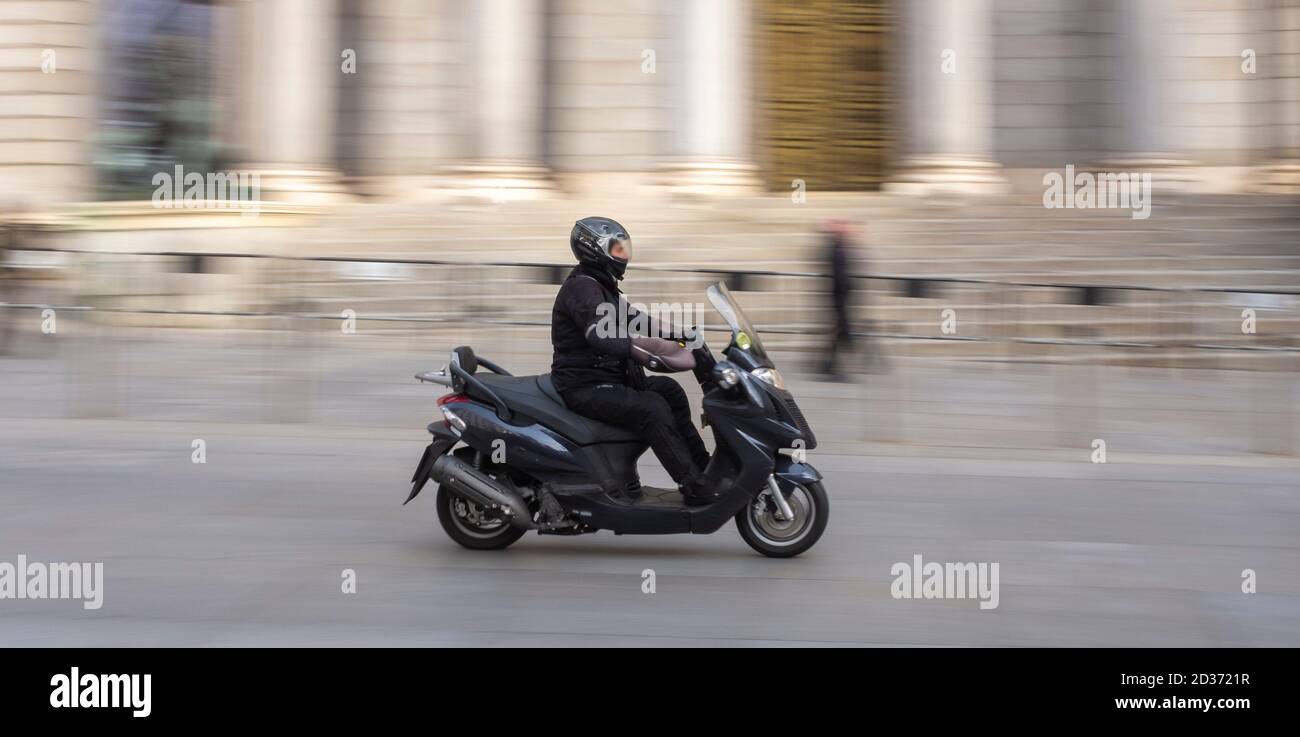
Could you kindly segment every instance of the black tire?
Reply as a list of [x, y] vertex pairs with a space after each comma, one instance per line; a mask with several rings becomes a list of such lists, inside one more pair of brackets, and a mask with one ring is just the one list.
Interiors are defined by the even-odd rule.
[[821, 482], [798, 487], [787, 497], [796, 515], [795, 524], [788, 530], [776, 529], [781, 523], [772, 516], [774, 504], [762, 494], [735, 515], [735, 522], [740, 535], [751, 548], [766, 556], [776, 558], [788, 558], [796, 556], [808, 550], [819, 540], [826, 526], [829, 512], [828, 496]]
[[517, 541], [526, 531], [515, 527], [500, 519], [492, 519], [481, 525], [466, 516], [466, 513], [482, 515], [481, 510], [477, 506], [439, 486], [436, 499], [437, 514], [442, 527], [449, 537], [465, 548], [476, 550], [499, 550], [504, 549]]

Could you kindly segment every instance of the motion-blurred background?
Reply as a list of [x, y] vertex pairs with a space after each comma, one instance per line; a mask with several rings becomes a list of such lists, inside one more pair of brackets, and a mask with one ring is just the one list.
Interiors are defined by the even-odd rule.
[[[422, 632], [429, 642], [481, 643], [479, 612], [444, 602], [445, 586], [470, 587], [469, 601], [505, 603], [491, 627], [533, 642], [525, 612], [566, 592], [565, 568], [614, 577], [686, 545], [703, 592], [725, 577], [764, 605], [739, 640], [917, 644], [1300, 644], [1300, 515], [1295, 370], [1300, 367], [1300, 2], [1292, 0], [431, 0], [0, 0], [0, 207], [6, 256], [0, 289], [1, 551], [116, 562], [126, 618], [107, 623], [17, 613], [8, 642], [171, 643], [375, 642]], [[811, 608], [791, 613], [782, 573], [748, 571], [736, 540], [645, 541], [614, 560], [609, 539], [534, 545], [521, 566], [547, 571], [549, 592], [514, 592], [436, 536], [430, 519], [394, 508], [434, 413], [431, 392], [408, 379], [465, 342], [519, 374], [548, 369], [550, 304], [567, 264], [571, 222], [587, 214], [618, 218], [637, 244], [625, 290], [634, 301], [702, 303], [704, 285], [723, 278], [757, 323], [824, 444], [810, 460], [830, 470], [837, 515], [815, 561], [827, 589], [807, 591]], [[939, 559], [1003, 560], [1003, 608], [995, 615], [911, 608], [887, 597], [889, 564], [919, 551]], [[367, 561], [397, 582], [433, 557], [453, 572], [421, 589], [387, 591], [408, 605], [334, 617], [325, 601], [303, 613], [264, 593], [287, 577]], [[1070, 172], [1151, 174], [1149, 218], [1124, 207], [1045, 208], [1046, 175]], [[852, 335], [834, 382], [818, 373], [833, 323], [827, 222], [846, 223]], [[597, 590], [618, 623], [579, 607], [567, 615], [596, 642], [631, 642], [666, 623]], [[237, 208], [204, 187], [186, 202], [183, 173], [238, 172], [258, 182]], [[725, 610], [749, 602], [724, 597], [669, 634], [711, 641], [733, 637]], [[1271, 590], [1249, 599], [1238, 591], [1242, 568], [1269, 569]], [[190, 443], [198, 437], [226, 444], [196, 476]], [[194, 570], [216, 578], [225, 599], [186, 588]], [[413, 611], [452, 607], [432, 634]], [[249, 567], [223, 579], [219, 547]]]

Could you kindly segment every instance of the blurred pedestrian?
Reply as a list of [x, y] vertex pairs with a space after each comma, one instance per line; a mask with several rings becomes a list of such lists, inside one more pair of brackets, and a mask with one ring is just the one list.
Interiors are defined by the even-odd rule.
[[850, 315], [853, 280], [853, 257], [851, 241], [854, 231], [851, 223], [842, 219], [831, 219], [824, 223], [821, 230], [824, 244], [823, 261], [829, 277], [829, 296], [832, 315], [824, 361], [820, 371], [829, 380], [841, 380], [845, 378], [839, 367], [841, 351], [852, 348], [853, 341]]
[[13, 328], [18, 318], [16, 308], [12, 308], [7, 305], [16, 301], [16, 277], [11, 273], [10, 252], [18, 248], [17, 237], [18, 226], [16, 220], [20, 207], [15, 203], [0, 203], [0, 302], [6, 306], [0, 307], [0, 355], [5, 355], [8, 351]]

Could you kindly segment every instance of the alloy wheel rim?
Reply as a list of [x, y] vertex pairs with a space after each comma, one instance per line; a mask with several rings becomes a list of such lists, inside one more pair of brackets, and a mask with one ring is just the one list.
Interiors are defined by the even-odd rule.
[[794, 520], [781, 520], [776, 517], [776, 509], [768, 491], [761, 495], [749, 506], [749, 518], [754, 534], [766, 544], [778, 547], [783, 547], [795, 544], [805, 536], [811, 528], [811, 524], [817, 512], [815, 502], [804, 487], [796, 486], [794, 491], [786, 498], [794, 514]]
[[457, 528], [466, 534], [478, 538], [489, 538], [500, 534], [507, 524], [503, 519], [489, 517], [484, 509], [476, 503], [455, 496], [452, 501], [452, 519]]

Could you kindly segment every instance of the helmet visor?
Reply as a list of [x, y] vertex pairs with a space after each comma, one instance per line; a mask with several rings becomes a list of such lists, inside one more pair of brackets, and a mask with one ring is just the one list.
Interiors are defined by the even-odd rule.
[[632, 243], [630, 237], [625, 235], [618, 237], [610, 237], [604, 245], [606, 253], [612, 258], [625, 263], [630, 262], [632, 255]]

